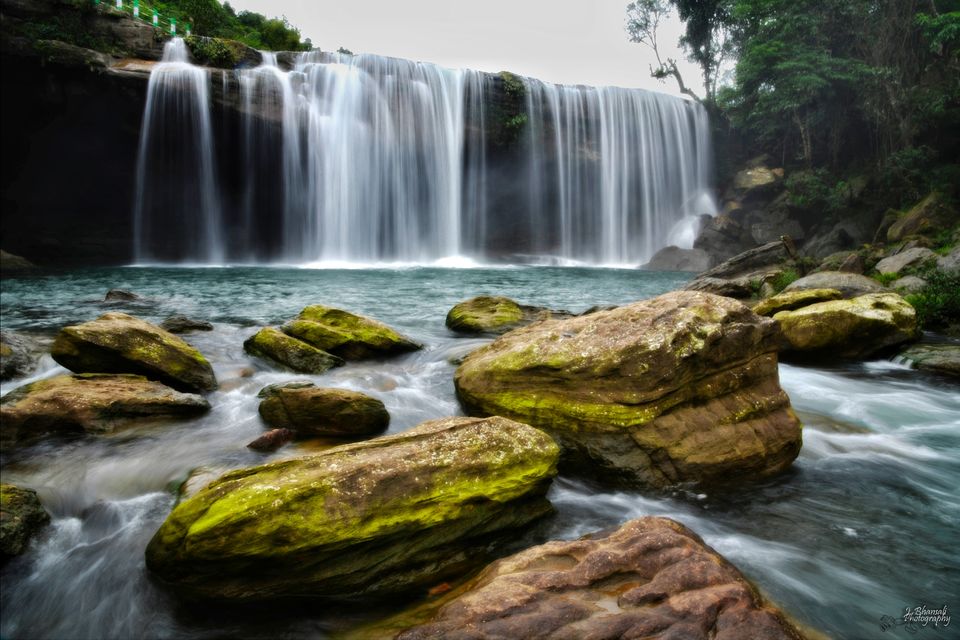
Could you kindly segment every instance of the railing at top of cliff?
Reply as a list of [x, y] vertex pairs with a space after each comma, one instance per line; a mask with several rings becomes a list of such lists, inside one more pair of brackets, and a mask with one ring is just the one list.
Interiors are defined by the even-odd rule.
[[[144, 2], [144, 9], [142, 13], [140, 0], [105, 0], [91, 0], [94, 6], [102, 7], [127, 14], [136, 19], [146, 23], [173, 36], [177, 36], [177, 18], [162, 16], [157, 9]], [[184, 35], [188, 36], [192, 35], [192, 23], [186, 22]], [[150, 14], [150, 18], [144, 17], [141, 13]]]

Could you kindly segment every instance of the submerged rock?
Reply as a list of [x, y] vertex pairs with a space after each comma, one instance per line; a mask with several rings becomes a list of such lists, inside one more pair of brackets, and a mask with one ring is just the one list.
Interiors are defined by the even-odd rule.
[[817, 303], [842, 298], [842, 293], [834, 289], [812, 289], [806, 290], [786, 292], [775, 295], [759, 302], [753, 307], [753, 311], [759, 315], [772, 316], [781, 311], [797, 309]]
[[297, 318], [283, 325], [282, 331], [317, 348], [347, 360], [355, 360], [392, 355], [421, 349], [421, 345], [400, 334], [385, 324], [342, 310], [321, 305], [313, 305], [303, 309]]
[[856, 297], [851, 299], [820, 302], [792, 311], [782, 311], [772, 316], [782, 327], [784, 351], [797, 355], [820, 358], [865, 358], [891, 347], [914, 340], [918, 337], [916, 313], [913, 307], [900, 296], [894, 293], [876, 293]]
[[4, 563], [13, 557], [23, 553], [32, 537], [50, 521], [49, 515], [43, 507], [35, 491], [4, 483], [0, 487], [0, 563]]
[[166, 419], [194, 416], [208, 411], [210, 406], [202, 396], [178, 392], [160, 383], [136, 375], [77, 374], [59, 376], [38, 381], [18, 388], [4, 396], [0, 402], [0, 439], [5, 445], [27, 442], [48, 435], [109, 432], [143, 419]]
[[172, 333], [186, 333], [194, 331], [212, 331], [214, 327], [210, 322], [195, 319], [182, 315], [173, 315], [164, 320], [159, 327]]
[[118, 289], [109, 289], [104, 298], [104, 302], [111, 302], [134, 301], [142, 300], [143, 298], [137, 294], [126, 290]]
[[269, 431], [248, 444], [247, 447], [256, 451], [269, 452], [274, 451], [287, 444], [293, 441], [296, 435], [292, 430], [284, 428], [277, 428]]
[[249, 338], [244, 343], [244, 349], [252, 355], [267, 359], [297, 372], [304, 373], [320, 374], [330, 369], [344, 364], [344, 360], [285, 333], [273, 327], [268, 327], [261, 330]]
[[35, 366], [36, 362], [32, 341], [24, 336], [8, 331], [0, 331], [0, 380], [5, 380], [26, 375], [32, 371]]
[[880, 283], [868, 277], [854, 273], [834, 271], [824, 271], [811, 274], [796, 280], [784, 288], [784, 293], [788, 293], [806, 290], [819, 289], [834, 289], [840, 291], [844, 298], [849, 298], [872, 293], [880, 293], [889, 292]]
[[527, 325], [540, 320], [559, 317], [571, 317], [570, 312], [556, 311], [540, 307], [521, 305], [508, 298], [499, 296], [481, 296], [459, 303], [451, 308], [446, 317], [446, 326], [453, 331], [470, 334], [501, 334], [521, 326]]
[[496, 416], [489, 419], [451, 418], [427, 422], [403, 433], [330, 449], [321, 453], [227, 473], [178, 505], [146, 547], [147, 567], [163, 579], [177, 586], [179, 593], [225, 599], [266, 599], [285, 596], [349, 597], [360, 594], [391, 593], [427, 585], [477, 560], [478, 550], [551, 511], [544, 495], [556, 471], [558, 448], [546, 433]]
[[647, 517], [629, 521], [614, 531], [598, 532], [577, 540], [548, 542], [492, 563], [433, 615], [430, 621], [396, 635], [397, 640], [445, 639], [450, 640], [628, 638], [674, 638], [688, 640], [799, 640], [803, 636], [787, 622], [781, 612], [765, 602], [743, 575], [684, 525], [665, 518]]
[[141, 375], [160, 381], [182, 391], [194, 392], [211, 391], [218, 387], [211, 365], [200, 352], [180, 338], [156, 326], [127, 314], [114, 312], [105, 314], [93, 321], [63, 328], [57, 336], [51, 351], [54, 360], [72, 371], [80, 373], [127, 373]]
[[475, 415], [502, 415], [548, 430], [560, 443], [570, 464], [589, 467], [591, 474], [656, 487], [691, 481], [730, 481], [749, 476], [765, 476], [784, 470], [800, 452], [801, 428], [778, 381], [777, 352], [780, 337], [776, 322], [756, 315], [740, 302], [706, 293], [679, 291], [614, 309], [566, 320], [546, 322], [515, 330], [469, 355], [457, 370], [454, 381], [458, 396], [468, 413]]
[[343, 389], [296, 386], [292, 387], [271, 385], [269, 393], [264, 394], [265, 389], [259, 395], [264, 398], [259, 405], [259, 413], [266, 423], [273, 427], [291, 429], [300, 435], [319, 436], [352, 437], [378, 434], [387, 429], [390, 417], [384, 405], [381, 401], [358, 392]]
[[34, 270], [38, 267], [28, 260], [18, 255], [12, 254], [0, 249], [0, 273], [10, 273]]
[[915, 368], [960, 378], [960, 344], [916, 344], [899, 353], [899, 357], [911, 363]]

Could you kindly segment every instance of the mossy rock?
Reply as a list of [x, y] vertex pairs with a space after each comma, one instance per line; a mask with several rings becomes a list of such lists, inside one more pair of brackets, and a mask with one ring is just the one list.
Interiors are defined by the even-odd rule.
[[887, 235], [887, 242], [898, 242], [912, 235], [933, 235], [960, 223], [960, 212], [941, 193], [933, 192], [915, 205], [889, 228]]
[[286, 334], [346, 360], [356, 360], [393, 355], [417, 350], [423, 347], [380, 322], [342, 310], [321, 305], [312, 305], [303, 309], [297, 318], [283, 325], [282, 330]]
[[34, 342], [27, 337], [8, 331], [0, 331], [0, 380], [6, 380], [16, 377], [23, 376], [32, 371], [36, 362]]
[[383, 432], [389, 425], [390, 416], [382, 402], [365, 394], [345, 389], [296, 386], [272, 386], [271, 390], [259, 404], [259, 413], [266, 423], [272, 427], [289, 429], [301, 436], [357, 437], [373, 435]]
[[154, 325], [124, 313], [113, 312], [105, 314], [93, 321], [63, 328], [59, 333], [50, 353], [59, 364], [77, 373], [109, 373], [142, 375], [161, 382], [181, 391], [194, 392], [211, 391], [217, 388], [217, 382], [211, 365], [200, 352], [177, 336]]
[[643, 486], [661, 487], [686, 482], [719, 482], [774, 474], [787, 468], [800, 450], [801, 428], [778, 381], [776, 353], [780, 334], [774, 321], [758, 316], [737, 301], [707, 293], [683, 291], [572, 319], [540, 323], [514, 330], [468, 356], [456, 371], [454, 382], [461, 403], [470, 415], [502, 415], [549, 431], [563, 447], [568, 467], [581, 473]]
[[791, 311], [782, 311], [772, 316], [782, 327], [784, 353], [796, 358], [837, 359], [857, 359], [866, 358], [890, 348], [916, 339], [919, 335], [915, 310], [906, 300], [894, 293], [879, 293], [860, 296], [851, 299], [822, 302]]
[[499, 296], [480, 296], [459, 303], [450, 309], [446, 317], [446, 326], [453, 331], [468, 334], [501, 334], [511, 330], [543, 319], [571, 317], [570, 313], [562, 311], [554, 311], [541, 307], [522, 305], [508, 298]]
[[551, 511], [544, 496], [555, 473], [559, 449], [546, 433], [496, 416], [489, 419], [449, 418], [424, 423], [406, 432], [330, 449], [321, 453], [227, 473], [178, 505], [153, 537], [146, 550], [147, 568], [175, 587], [180, 595], [228, 600], [268, 599], [287, 596], [334, 597], [405, 593], [461, 571], [482, 558], [481, 549]]
[[834, 289], [840, 292], [845, 299], [867, 294], [890, 292], [887, 288], [875, 280], [866, 276], [854, 273], [835, 271], [821, 271], [799, 278], [785, 287], [782, 293], [790, 293], [808, 290]]
[[13, 557], [19, 555], [25, 551], [31, 538], [50, 521], [49, 515], [43, 507], [35, 491], [4, 483], [0, 487], [0, 563], [4, 563]]
[[6, 446], [30, 442], [49, 435], [67, 435], [107, 433], [139, 421], [148, 420], [166, 420], [196, 416], [209, 410], [210, 404], [200, 395], [178, 392], [160, 383], [136, 375], [76, 374], [59, 376], [38, 381], [18, 388], [4, 396], [0, 402], [0, 440]]
[[260, 330], [244, 342], [244, 350], [254, 356], [264, 358], [289, 369], [303, 373], [320, 374], [330, 369], [344, 364], [344, 360], [289, 335], [273, 327], [269, 327]]
[[899, 357], [918, 369], [950, 376], [956, 378], [960, 378], [960, 345], [954, 344], [918, 344], [909, 347], [900, 353]]
[[753, 311], [759, 315], [771, 317], [779, 311], [798, 309], [816, 303], [842, 298], [842, 293], [834, 289], [811, 289], [781, 293], [761, 301], [753, 306]]

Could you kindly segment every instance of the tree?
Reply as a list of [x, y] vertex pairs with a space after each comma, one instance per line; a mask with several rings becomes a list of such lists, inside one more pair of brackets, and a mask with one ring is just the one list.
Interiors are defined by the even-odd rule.
[[[650, 66], [651, 76], [662, 80], [669, 76], [674, 77], [681, 92], [701, 102], [711, 105], [715, 103], [722, 65], [732, 49], [729, 33], [731, 18], [731, 0], [636, 0], [627, 6], [627, 30], [632, 42], [644, 44], [652, 50], [657, 60], [657, 67]], [[662, 23], [671, 15], [673, 8], [677, 10], [679, 17], [685, 24], [685, 33], [679, 41], [688, 54], [688, 59], [701, 67], [705, 93], [703, 99], [686, 85], [674, 59], [670, 58], [663, 59], [659, 48], [658, 31]]]

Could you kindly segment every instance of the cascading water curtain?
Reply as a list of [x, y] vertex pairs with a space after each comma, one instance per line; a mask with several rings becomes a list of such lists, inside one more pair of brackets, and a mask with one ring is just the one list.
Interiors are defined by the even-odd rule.
[[[524, 129], [508, 149], [492, 138], [498, 112], [496, 78], [490, 74], [370, 55], [354, 56], [316, 52], [299, 54], [291, 71], [281, 70], [273, 54], [265, 54], [261, 67], [236, 72], [241, 116], [238, 190], [228, 223], [223, 217], [214, 176], [206, 75], [186, 62], [186, 50], [177, 44], [178, 59], [165, 57], [151, 77], [141, 145], [137, 213], [137, 254], [139, 259], [165, 259], [309, 262], [430, 262], [466, 254], [481, 260], [531, 254], [590, 264], [638, 264], [669, 242], [690, 245], [692, 237], [682, 229], [700, 214], [715, 214], [710, 194], [709, 127], [704, 109], [685, 100], [640, 90], [560, 86], [525, 78]], [[509, 182], [524, 185], [508, 198], [502, 162], [509, 162]], [[152, 231], [163, 228], [167, 244], [160, 246]]]

